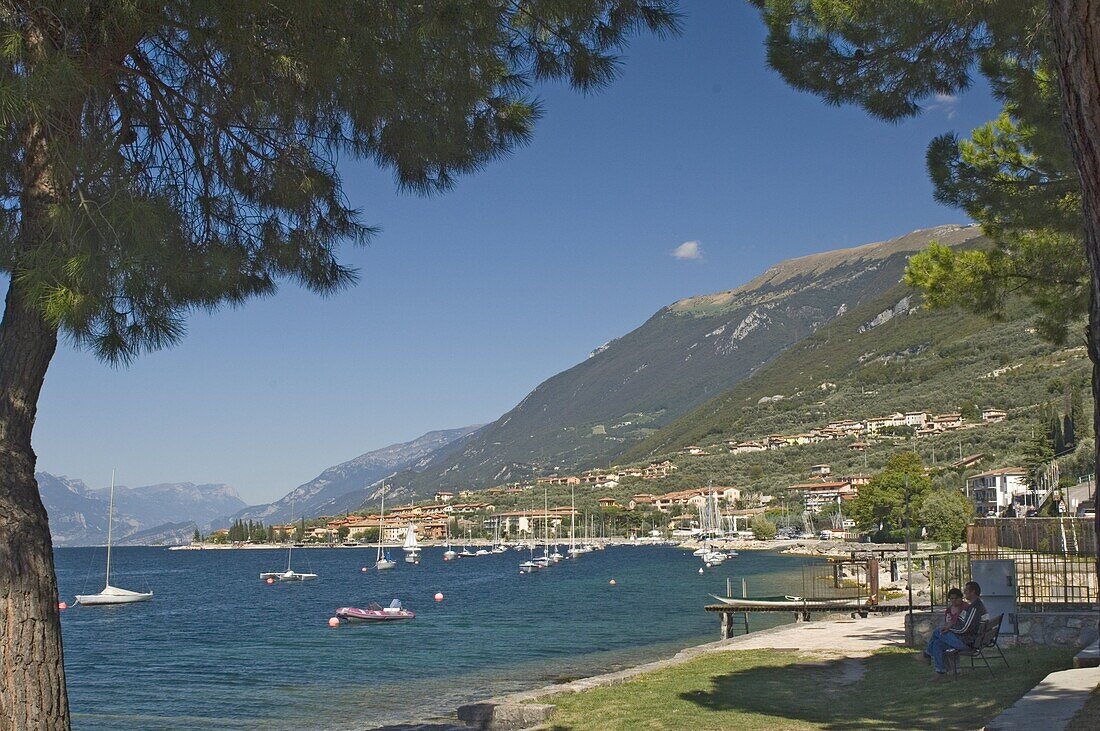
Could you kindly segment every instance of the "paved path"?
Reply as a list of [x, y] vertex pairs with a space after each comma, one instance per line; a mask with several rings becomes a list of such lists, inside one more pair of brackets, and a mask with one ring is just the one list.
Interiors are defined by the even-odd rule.
[[1100, 668], [1081, 668], [1050, 673], [1043, 681], [986, 726], [984, 731], [1060, 731], [1084, 705], [1090, 695], [1100, 684]]
[[711, 651], [761, 649], [786, 649], [818, 653], [834, 653], [848, 657], [865, 657], [884, 647], [893, 645], [904, 646], [904, 614], [870, 615], [867, 619], [852, 619], [817, 621], [783, 626], [781, 630], [768, 633], [752, 633], [706, 647]]

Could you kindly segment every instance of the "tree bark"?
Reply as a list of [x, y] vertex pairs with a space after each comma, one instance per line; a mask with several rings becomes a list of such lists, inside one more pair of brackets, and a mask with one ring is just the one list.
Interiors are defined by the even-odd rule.
[[[1048, 0], [1055, 44], [1055, 60], [1059, 75], [1065, 130], [1081, 181], [1084, 234], [1085, 245], [1091, 271], [1091, 285], [1087, 342], [1090, 358], [1093, 364], [1092, 389], [1094, 400], [1094, 435], [1100, 435], [1100, 2], [1080, 0]], [[1093, 470], [1100, 476], [1100, 438], [1098, 438]], [[1100, 510], [1097, 510], [1095, 524], [1096, 534], [1100, 539]], [[1096, 570], [1100, 581], [1100, 553], [1098, 553]]]
[[[25, 291], [20, 279], [22, 255], [48, 244], [52, 238], [50, 210], [57, 200], [60, 187], [50, 156], [50, 132], [41, 122], [29, 121], [21, 131], [22, 157], [19, 233], [0, 331], [0, 613], [0, 730], [70, 729], [57, 589], [48, 519], [35, 479], [36, 456], [30, 444], [40, 392], [57, 343], [57, 333]], [[38, 57], [46, 42], [39, 32], [27, 34], [30, 56]], [[74, 134], [76, 115], [56, 120]]]
[[34, 729], [68, 729], [70, 724], [65, 682], [57, 589], [47, 514], [40, 497], [34, 475], [36, 459], [30, 441], [40, 389], [56, 346], [56, 335], [37, 313], [25, 306], [19, 286], [13, 282], [8, 292], [3, 319], [0, 323], [0, 616], [0, 728], [13, 730]]

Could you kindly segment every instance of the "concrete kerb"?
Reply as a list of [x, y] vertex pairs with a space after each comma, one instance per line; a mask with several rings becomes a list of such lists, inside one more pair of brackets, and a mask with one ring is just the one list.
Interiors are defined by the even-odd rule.
[[[539, 727], [549, 719], [555, 706], [539, 702], [561, 695], [621, 684], [640, 675], [676, 666], [704, 655], [743, 649], [756, 649], [767, 644], [768, 637], [802, 631], [818, 623], [800, 623], [783, 625], [724, 640], [686, 648], [672, 657], [613, 672], [581, 679], [567, 683], [557, 684], [461, 706], [457, 710], [458, 719], [471, 728], [481, 731], [517, 731]], [[868, 654], [865, 648], [846, 653], [843, 647], [838, 647], [838, 654], [856, 656]], [[793, 649], [799, 648], [802, 643], [787, 641], [781, 646]], [[897, 615], [886, 615], [897, 623], [901, 621]], [[869, 620], [859, 620], [852, 624], [867, 623]]]
[[984, 731], [1033, 731], [1040, 728], [1046, 731], [1058, 731], [1064, 728], [1073, 717], [1086, 703], [1090, 695], [1100, 684], [1100, 667], [1060, 671], [1052, 673], [1019, 700], [984, 727]]

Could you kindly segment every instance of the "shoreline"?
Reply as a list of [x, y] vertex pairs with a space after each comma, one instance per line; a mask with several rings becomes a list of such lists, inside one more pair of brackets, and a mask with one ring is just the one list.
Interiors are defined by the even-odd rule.
[[[883, 647], [895, 645], [904, 646], [904, 621], [901, 615], [886, 614], [859, 620], [825, 618], [812, 622], [796, 622], [746, 633], [737, 637], [686, 647], [673, 655], [614, 672], [598, 674], [565, 683], [546, 685], [527, 691], [489, 698], [459, 706], [451, 718], [437, 718], [409, 724], [408, 728], [416, 728], [418, 724], [452, 723], [454, 729], [495, 729], [539, 727], [549, 720], [554, 706], [547, 701], [555, 697], [624, 683], [643, 674], [675, 667], [700, 657], [716, 653], [753, 649], [775, 649], [797, 647], [814, 654], [837, 654], [852, 658], [864, 657]], [[396, 731], [400, 726], [374, 727], [368, 731]]]

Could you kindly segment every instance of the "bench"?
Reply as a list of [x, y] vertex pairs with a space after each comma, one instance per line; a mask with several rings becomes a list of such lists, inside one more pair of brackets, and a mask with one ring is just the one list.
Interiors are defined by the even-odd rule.
[[1004, 614], [1002, 613], [982, 624], [973, 647], [960, 649], [952, 648], [947, 649], [946, 654], [951, 660], [955, 678], [958, 678], [960, 659], [963, 655], [969, 657], [971, 670], [975, 668], [975, 658], [981, 659], [991, 674], [994, 675], [986, 653], [995, 650], [1007, 668], [1009, 664], [998, 644], [1001, 626], [1003, 622]]

